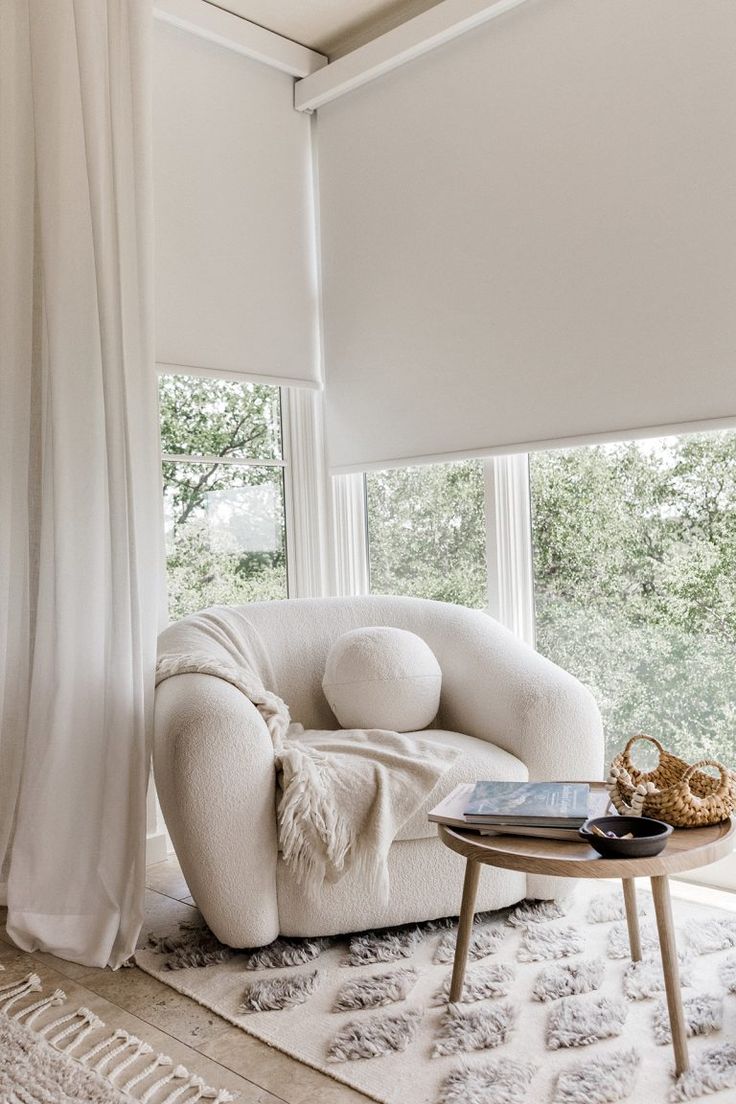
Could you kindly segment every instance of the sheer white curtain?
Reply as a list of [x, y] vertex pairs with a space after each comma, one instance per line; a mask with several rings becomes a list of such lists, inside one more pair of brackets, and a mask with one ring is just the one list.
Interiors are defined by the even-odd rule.
[[0, 225], [2, 251], [0, 427], [0, 891], [8, 904], [8, 932], [25, 949], [40, 948], [89, 965], [118, 965], [132, 952], [141, 922], [145, 853], [145, 808], [161, 538], [157, 411], [152, 334], [150, 110], [151, 0], [3, 0], [0, 4]]

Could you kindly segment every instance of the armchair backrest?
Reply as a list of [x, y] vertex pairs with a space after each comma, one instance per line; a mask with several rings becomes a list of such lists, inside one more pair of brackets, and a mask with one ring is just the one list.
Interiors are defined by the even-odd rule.
[[[238, 607], [217, 607], [194, 618], [199, 624], [211, 615], [218, 623], [216, 631], [198, 633], [197, 650], [207, 651], [220, 658], [236, 649], [238, 642], [250, 634], [252, 655], [253, 629], [259, 639], [259, 673], [266, 687], [275, 692], [287, 702], [293, 718], [309, 728], [335, 728], [339, 726], [326, 701], [321, 684], [328, 652], [337, 638], [348, 630], [365, 626], [384, 625], [410, 630], [423, 638], [436, 655], [443, 672], [443, 689], [440, 708], [440, 724], [446, 724], [452, 711], [452, 674], [469, 639], [490, 633], [514, 652], [520, 645], [514, 637], [484, 613], [445, 603], [406, 597], [366, 596], [318, 599], [298, 599], [251, 604]], [[184, 619], [165, 630], [160, 639], [160, 649], [169, 652], [192, 650], [192, 619]]]

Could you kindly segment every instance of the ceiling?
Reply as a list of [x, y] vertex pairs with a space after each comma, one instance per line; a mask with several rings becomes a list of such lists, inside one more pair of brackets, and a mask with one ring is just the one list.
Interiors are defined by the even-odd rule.
[[346, 53], [435, 5], [440, 0], [217, 0], [216, 5], [286, 37], [334, 58]]

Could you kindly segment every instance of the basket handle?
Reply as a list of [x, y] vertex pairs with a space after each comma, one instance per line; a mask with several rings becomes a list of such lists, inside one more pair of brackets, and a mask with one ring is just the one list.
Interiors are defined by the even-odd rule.
[[720, 763], [711, 759], [703, 759], [688, 767], [681, 777], [681, 783], [689, 783], [690, 779], [695, 772], [703, 767], [712, 767], [719, 771], [720, 777], [720, 784], [717, 791], [710, 796], [715, 797], [723, 797], [728, 793], [729, 785], [729, 771]]
[[655, 738], [644, 733], [640, 733], [631, 737], [626, 744], [621, 757], [633, 767], [630, 756], [630, 751], [634, 744], [640, 741], [645, 741], [651, 743], [657, 748], [660, 758], [666, 753], [662, 744]]

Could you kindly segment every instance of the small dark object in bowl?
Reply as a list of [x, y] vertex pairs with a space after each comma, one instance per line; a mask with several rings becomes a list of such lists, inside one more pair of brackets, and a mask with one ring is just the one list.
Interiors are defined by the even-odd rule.
[[[608, 858], [642, 858], [657, 855], [665, 848], [667, 841], [673, 830], [672, 826], [653, 818], [624, 816], [609, 816], [590, 819], [585, 822], [579, 830], [580, 837], [597, 851], [602, 856]], [[598, 835], [589, 830], [594, 825], [602, 831], [615, 833], [614, 837]], [[619, 838], [631, 832], [634, 838], [630, 839]]]

